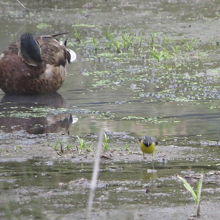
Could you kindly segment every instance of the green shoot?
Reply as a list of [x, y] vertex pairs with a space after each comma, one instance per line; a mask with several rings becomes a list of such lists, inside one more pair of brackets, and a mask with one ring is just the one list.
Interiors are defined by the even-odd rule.
[[69, 151], [74, 149], [74, 146], [70, 144], [67, 144], [66, 147], [67, 150]]
[[168, 58], [172, 57], [172, 55], [170, 51], [169, 51], [165, 48], [158, 49], [155, 47], [153, 47], [150, 51], [150, 55], [159, 62], [164, 59], [168, 59]]
[[58, 142], [53, 145], [53, 149], [58, 152], [59, 150], [60, 152], [61, 147], [59, 146], [61, 146], [60, 142]]
[[109, 139], [109, 138], [106, 134], [105, 132], [104, 134], [104, 141], [103, 145], [104, 151], [109, 151], [110, 150]]
[[59, 155], [60, 155], [64, 153], [64, 147], [62, 142], [60, 141], [56, 142], [53, 146], [53, 148], [57, 153]]
[[92, 147], [83, 139], [78, 136], [77, 137], [77, 138], [79, 142], [79, 146], [78, 150], [79, 148], [79, 153], [83, 152], [81, 151], [86, 151], [91, 152], [92, 151]]
[[74, 37], [76, 40], [76, 41], [80, 43], [82, 38], [81, 33], [76, 29], [74, 29]]
[[130, 151], [130, 145], [126, 144], [125, 147], [125, 151], [131, 152]]
[[184, 186], [191, 194], [194, 200], [197, 207], [196, 216], [199, 217], [200, 215], [200, 211], [201, 195], [202, 190], [203, 178], [203, 174], [202, 174], [200, 179], [197, 184], [196, 190], [194, 190], [192, 186], [188, 183], [186, 179], [180, 176], [177, 176], [182, 182]]
[[78, 136], [77, 137], [77, 138], [79, 142], [79, 146], [80, 150], [82, 150], [86, 148], [86, 142], [83, 140], [85, 139], [83, 139]]
[[118, 40], [113, 41], [112, 43], [115, 48], [117, 53], [121, 53], [122, 51], [122, 43]]
[[114, 32], [111, 31], [109, 27], [105, 32], [104, 34], [107, 40], [109, 41], [113, 41], [115, 38], [116, 37]]
[[98, 49], [98, 42], [97, 38], [93, 37], [92, 40], [93, 45], [95, 50], [96, 53]]
[[128, 50], [132, 45], [133, 43], [134, 37], [130, 34], [125, 33], [125, 34], [122, 35], [123, 45], [124, 49]]

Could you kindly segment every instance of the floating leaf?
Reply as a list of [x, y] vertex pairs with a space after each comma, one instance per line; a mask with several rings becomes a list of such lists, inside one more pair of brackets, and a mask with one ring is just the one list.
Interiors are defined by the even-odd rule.
[[49, 24], [45, 23], [41, 23], [36, 26], [36, 27], [41, 30], [44, 29], [50, 28], [52, 26]]

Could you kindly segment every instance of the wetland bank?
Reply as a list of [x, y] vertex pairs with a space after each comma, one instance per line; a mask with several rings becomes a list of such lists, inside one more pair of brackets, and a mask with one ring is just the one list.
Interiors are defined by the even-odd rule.
[[[219, 165], [220, 161], [220, 92], [219, 57], [220, 23], [219, 14], [220, 6], [218, 1], [146, 1], [142, 0], [128, 1], [101, 0], [87, 1], [25, 1], [21, 1], [30, 11], [25, 10], [15, 1], [0, 2], [0, 50], [2, 51], [23, 32], [28, 31], [35, 33], [50, 33], [68, 31], [69, 46], [77, 52], [77, 62], [68, 67], [68, 74], [64, 84], [57, 94], [32, 97], [19, 97], [7, 96], [0, 90], [0, 189], [1, 194], [0, 207], [0, 219], [85, 219], [94, 152], [97, 145], [99, 131], [102, 127], [106, 132], [104, 143], [98, 184], [91, 219], [189, 219], [195, 212], [195, 204], [178, 179], [177, 175], [185, 177], [193, 186], [200, 174], [204, 174], [201, 209], [201, 219], [219, 219], [220, 185]], [[158, 152], [154, 159], [154, 168], [157, 172], [152, 172], [152, 158], [149, 154], [144, 162], [136, 139], [145, 135], [155, 136], [159, 140]]]

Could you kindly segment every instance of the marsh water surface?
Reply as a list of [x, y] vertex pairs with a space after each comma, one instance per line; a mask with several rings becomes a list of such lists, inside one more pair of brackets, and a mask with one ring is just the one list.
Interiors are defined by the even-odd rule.
[[[31, 97], [9, 96], [0, 91], [0, 190], [1, 194], [0, 207], [0, 219], [85, 219], [89, 188], [92, 171], [92, 163], [100, 129], [105, 129], [108, 145], [103, 154], [98, 186], [91, 218], [96, 219], [187, 219], [195, 212], [193, 200], [177, 179], [176, 174], [187, 178], [194, 184], [197, 180], [199, 174], [204, 173], [205, 177], [202, 198], [201, 219], [219, 219], [220, 183], [219, 163], [220, 159], [220, 72], [219, 60], [220, 22], [219, 15], [220, 5], [218, 1], [146, 1], [142, 0], [124, 1], [103, 0], [87, 1], [27, 1], [23, 2], [28, 11], [15, 1], [0, 2], [0, 50], [4, 50], [10, 42], [15, 41], [21, 33], [28, 31], [39, 34], [68, 31], [69, 47], [77, 52], [77, 61], [68, 67], [68, 74], [65, 82], [57, 94]], [[151, 154], [144, 161], [140, 152], [137, 139], [145, 135], [155, 136], [159, 140], [158, 152], [152, 162]]]

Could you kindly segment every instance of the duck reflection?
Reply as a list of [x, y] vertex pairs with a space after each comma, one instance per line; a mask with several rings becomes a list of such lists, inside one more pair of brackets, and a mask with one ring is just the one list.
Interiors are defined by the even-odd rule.
[[7, 132], [13, 132], [21, 130], [24, 130], [31, 134], [55, 133], [63, 131], [68, 134], [72, 123], [76, 122], [78, 118], [74, 118], [71, 113], [65, 113], [64, 109], [65, 103], [61, 95], [57, 93], [56, 94], [31, 96], [5, 95], [2, 99], [0, 103], [0, 130]]

